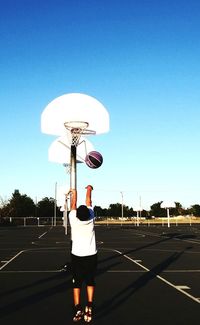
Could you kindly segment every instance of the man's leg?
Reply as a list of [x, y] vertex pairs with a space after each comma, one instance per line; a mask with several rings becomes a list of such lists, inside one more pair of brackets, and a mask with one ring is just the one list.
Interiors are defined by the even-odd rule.
[[73, 287], [73, 294], [74, 312], [73, 321], [76, 322], [80, 321], [81, 320], [83, 316], [83, 312], [81, 304], [81, 296], [82, 278], [80, 272], [81, 269], [80, 264], [80, 259], [76, 256], [72, 254], [71, 255], [72, 265], [72, 269], [73, 281], [72, 279]]
[[92, 303], [93, 302], [94, 294], [95, 287], [93, 286], [87, 286], [87, 298], [89, 303]]
[[86, 306], [85, 308], [84, 321], [88, 323], [92, 321], [93, 313], [93, 303], [94, 293], [95, 287], [90, 285], [87, 285], [87, 297], [88, 301]]
[[85, 322], [91, 322], [93, 317], [93, 305], [95, 289], [95, 282], [94, 275], [96, 262], [97, 256], [93, 256], [92, 259], [91, 269], [90, 271], [91, 273], [86, 281], [87, 285], [86, 284], [87, 296], [87, 304], [85, 308], [85, 312], [84, 317]]
[[74, 312], [73, 321], [75, 322], [79, 322], [83, 317], [84, 313], [82, 307], [80, 303], [81, 289], [82, 288], [73, 288], [73, 294], [74, 308]]
[[73, 288], [73, 299], [75, 307], [76, 305], [80, 305], [80, 301], [81, 289], [79, 288]]

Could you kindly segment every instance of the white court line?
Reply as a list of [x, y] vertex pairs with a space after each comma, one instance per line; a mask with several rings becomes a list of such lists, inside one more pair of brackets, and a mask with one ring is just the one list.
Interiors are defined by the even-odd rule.
[[[166, 273], [200, 273], [200, 270], [164, 270], [161, 272]], [[106, 272], [111, 273], [141, 273], [142, 271], [142, 273], [145, 271], [139, 270], [109, 270]]]
[[57, 269], [59, 270], [22, 270], [8, 271], [4, 270], [6, 271], [1, 271], [0, 273], [15, 273], [13, 274], [18, 273], [59, 273], [63, 272], [62, 269]]
[[143, 270], [108, 270], [107, 273], [145, 273], [145, 271]]
[[185, 290], [192, 289], [190, 287], [183, 285], [179, 285], [175, 287], [181, 289]]
[[1, 270], [6, 266], [17, 257], [25, 251], [23, 250], [18, 253], [8, 261], [1, 267], [0, 266], [0, 270]]
[[164, 273], [200, 273], [200, 270], [196, 269], [197, 270], [193, 269], [195, 270], [163, 270]]
[[[155, 274], [155, 277], [162, 281], [168, 285], [172, 287], [178, 291], [185, 295], [194, 301], [200, 304], [200, 300], [197, 298], [188, 293], [182, 289], [180, 287], [176, 286], [162, 277], [158, 275]], [[136, 264], [148, 272], [151, 272], [151, 270], [147, 268], [135, 260], [126, 255], [125, 255], [121, 252], [117, 250], [113, 249], [111, 250], [116, 252], [127, 259]]]
[[43, 237], [45, 234], [46, 236], [47, 231], [43, 233], [43, 234], [38, 237], [39, 239]]
[[[15, 271], [10, 270], [2, 271], [5, 266], [7, 265], [21, 254], [27, 252], [36, 252], [47, 251], [60, 250], [64, 250], [65, 252], [65, 248], [51, 247], [47, 247], [49, 248], [38, 248], [22, 250], [9, 260], [4, 262], [7, 262], [1, 267], [0, 268], [1, 273], [56, 273], [63, 272], [63, 269], [49, 270], [13, 270]], [[1, 262], [3, 262], [2, 260]]]
[[[200, 244], [200, 240], [197, 239], [195, 240], [184, 239], [180, 238], [174, 237], [170, 239], [181, 241], [182, 241], [194, 244]], [[144, 235], [149, 236], [163, 238], [170, 238], [170, 237], [169, 234], [165, 233], [164, 232], [165, 237], [162, 236], [158, 234], [147, 232], [143, 231], [145, 232], [141, 232], [141, 234], [146, 234]], [[134, 233], [138, 234], [140, 233], [136, 232]]]
[[[159, 249], [155, 248], [157, 249], [153, 248], [145, 248], [142, 250], [146, 251], [165, 252], [173, 252], [177, 253], [178, 252], [177, 249]], [[199, 252], [185, 251], [186, 254], [200, 254]], [[129, 249], [131, 249], [130, 247]]]
[[200, 241], [196, 240], [192, 240], [177, 238], [172, 238], [175, 240], [182, 241], [194, 244], [200, 244]]

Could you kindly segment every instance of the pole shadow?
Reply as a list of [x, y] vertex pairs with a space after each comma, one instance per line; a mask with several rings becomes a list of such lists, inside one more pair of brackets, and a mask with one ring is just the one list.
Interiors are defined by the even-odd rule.
[[144, 274], [135, 281], [121, 290], [116, 294], [105, 300], [101, 305], [97, 306], [96, 311], [96, 319], [100, 319], [111, 313], [111, 312], [124, 303], [133, 295], [139, 290], [143, 287], [147, 285], [150, 281], [154, 279], [159, 275], [170, 265], [177, 261], [187, 249], [191, 249], [191, 247], [189, 247], [184, 250], [183, 251], [174, 253], [169, 257], [165, 260], [154, 267], [149, 271]]
[[[71, 289], [72, 285], [71, 284], [71, 276], [69, 280], [69, 278], [65, 276], [65, 280], [58, 284], [44, 290], [40, 289], [38, 292], [24, 296], [21, 298], [19, 298], [19, 295], [17, 300], [4, 306], [0, 307], [0, 318], [2, 318], [28, 306], [32, 304], [38, 303], [38, 302], [58, 293], [66, 292]], [[31, 289], [31, 287], [35, 288], [36, 285], [41, 286], [47, 282], [52, 280], [59, 279], [59, 275], [52, 277], [35, 282], [30, 285], [24, 286], [19, 288], [15, 290], [11, 290], [6, 294], [12, 294], [15, 292], [20, 290]], [[63, 275], [60, 275], [60, 279], [63, 280]]]
[[[113, 259], [118, 258], [119, 258], [121, 254], [121, 256], [133, 253], [141, 250], [144, 249], [157, 245], [161, 243], [163, 243], [172, 239], [178, 234], [174, 233], [173, 234], [169, 234], [168, 237], [164, 238], [161, 239], [152, 243], [150, 243], [146, 245], [141, 246], [137, 248], [129, 250], [127, 250], [120, 254], [116, 254], [116, 253], [104, 259], [99, 260], [98, 263], [99, 264]], [[101, 248], [99, 249], [106, 250], [106, 248], [99, 247]]]

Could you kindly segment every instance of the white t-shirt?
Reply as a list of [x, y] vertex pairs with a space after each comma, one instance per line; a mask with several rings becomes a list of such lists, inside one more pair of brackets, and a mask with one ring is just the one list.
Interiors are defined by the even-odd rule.
[[69, 214], [69, 220], [71, 227], [72, 250], [72, 254], [78, 256], [88, 256], [93, 255], [97, 253], [94, 226], [94, 212], [92, 208], [93, 207], [88, 207], [90, 211], [90, 219], [86, 221], [82, 221], [80, 220], [76, 217], [77, 213], [77, 211], [75, 210], [71, 210]]

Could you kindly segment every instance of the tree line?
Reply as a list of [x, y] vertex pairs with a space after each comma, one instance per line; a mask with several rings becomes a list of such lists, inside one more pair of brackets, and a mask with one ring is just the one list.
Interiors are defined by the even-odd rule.
[[[0, 221], [4, 218], [25, 217], [53, 218], [55, 211], [55, 199], [51, 197], [45, 197], [41, 200], [35, 203], [32, 198], [31, 198], [25, 194], [21, 194], [18, 190], [14, 190], [10, 199], [5, 202], [1, 197], [0, 208]], [[114, 219], [119, 217], [130, 218], [137, 216], [137, 212], [132, 209], [134, 208], [118, 203], [110, 204], [108, 208], [102, 208], [99, 206], [94, 207], [95, 216], [99, 219], [104, 219], [109, 217]], [[175, 202], [175, 208], [170, 208], [170, 215], [173, 216], [183, 215], [181, 216], [192, 215], [200, 218], [200, 205], [198, 204], [193, 205], [189, 208], [184, 209], [179, 202]], [[140, 213], [140, 217], [148, 218], [157, 217], [166, 217], [166, 210], [161, 207], [162, 200], [159, 202], [155, 203], [151, 206], [149, 211], [143, 209]], [[61, 212], [59, 207], [56, 207], [56, 214], [57, 218], [63, 218], [63, 212]]]

